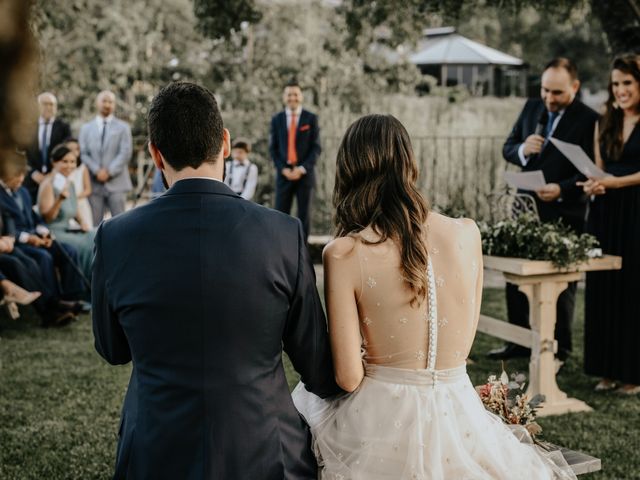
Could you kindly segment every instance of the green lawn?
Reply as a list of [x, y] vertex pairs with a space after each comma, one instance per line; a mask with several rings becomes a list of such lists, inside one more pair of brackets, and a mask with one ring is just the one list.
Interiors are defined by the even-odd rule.
[[[130, 372], [130, 366], [112, 367], [103, 362], [94, 351], [89, 317], [85, 317], [67, 328], [46, 330], [39, 328], [31, 310], [23, 309], [23, 318], [15, 322], [2, 315], [0, 322], [0, 478], [5, 480], [20, 479], [110, 479], [115, 456], [116, 434], [120, 408]], [[602, 458], [604, 471], [586, 478], [599, 479], [640, 479], [640, 398], [619, 398], [614, 394], [596, 394], [591, 391], [596, 380], [581, 374], [583, 322], [581, 293], [574, 331], [577, 350], [559, 377], [559, 385], [571, 395], [587, 401], [596, 410], [587, 414], [574, 414], [540, 419], [545, 439]], [[489, 373], [499, 373], [500, 363], [485, 360], [484, 352], [500, 344], [498, 340], [479, 334], [471, 355], [475, 363], [468, 368], [474, 384], [484, 381]], [[483, 306], [484, 313], [500, 318], [505, 317], [504, 298], [502, 290], [485, 290]], [[526, 371], [526, 361], [518, 361], [507, 364], [507, 371]], [[295, 373], [287, 363], [287, 371], [292, 387], [296, 381]]]

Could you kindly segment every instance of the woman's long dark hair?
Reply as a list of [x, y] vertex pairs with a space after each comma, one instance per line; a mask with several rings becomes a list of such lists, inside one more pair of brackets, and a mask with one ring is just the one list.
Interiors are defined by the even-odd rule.
[[[603, 147], [609, 161], [616, 161], [619, 159], [623, 149], [623, 128], [624, 112], [616, 106], [612, 85], [610, 80], [608, 89], [609, 95], [606, 105], [606, 110], [599, 124], [599, 140]], [[640, 83], [640, 56], [631, 54], [615, 58], [610, 71], [617, 70], [631, 75]], [[640, 112], [640, 105], [636, 107]]]
[[381, 243], [390, 238], [398, 242], [400, 248], [402, 268], [405, 280], [414, 294], [411, 304], [415, 306], [426, 297], [427, 285], [426, 273], [428, 256], [425, 240], [424, 225], [429, 211], [427, 203], [416, 187], [418, 171], [409, 136], [403, 125], [392, 115], [367, 115], [354, 122], [347, 130], [338, 149], [335, 186], [333, 198], [337, 236], [344, 236], [358, 232], [370, 225], [380, 238], [376, 243]]

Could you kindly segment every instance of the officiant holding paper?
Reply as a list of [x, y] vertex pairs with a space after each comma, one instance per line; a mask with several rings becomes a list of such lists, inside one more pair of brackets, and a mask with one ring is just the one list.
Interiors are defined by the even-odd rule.
[[[505, 160], [518, 166], [527, 172], [541, 170], [547, 183], [544, 187], [532, 192], [542, 221], [551, 222], [560, 219], [578, 233], [583, 233], [587, 206], [587, 198], [575, 182], [584, 178], [572, 163], [548, 140], [552, 137], [578, 145], [592, 158], [594, 125], [598, 117], [597, 113], [575, 98], [580, 87], [576, 66], [567, 58], [556, 58], [545, 67], [541, 80], [541, 98], [528, 100], [503, 147], [503, 156]], [[571, 324], [574, 312], [576, 285], [574, 281], [560, 296], [557, 303], [557, 321], [555, 335], [558, 342], [557, 367], [561, 367], [571, 351]], [[514, 284], [507, 284], [507, 310], [510, 323], [525, 327], [529, 325], [529, 309], [527, 297]], [[490, 358], [501, 359], [529, 356], [530, 350], [511, 343], [487, 353]]]

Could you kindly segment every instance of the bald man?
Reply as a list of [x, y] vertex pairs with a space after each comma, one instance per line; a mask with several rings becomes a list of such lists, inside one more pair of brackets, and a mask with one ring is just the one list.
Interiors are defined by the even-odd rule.
[[116, 97], [111, 91], [101, 91], [96, 98], [97, 116], [92, 120], [81, 127], [79, 138], [81, 153], [81, 159], [89, 170], [92, 183], [92, 191], [89, 200], [96, 225], [100, 223], [108, 209], [113, 217], [125, 211], [126, 194], [131, 190], [132, 186], [128, 170], [128, 166], [132, 153], [132, 139], [130, 127], [127, 123], [115, 117]]
[[35, 203], [37, 196], [38, 187], [44, 177], [50, 170], [51, 166], [49, 158], [52, 148], [63, 142], [72, 135], [69, 125], [62, 120], [56, 117], [58, 103], [55, 95], [49, 92], [43, 92], [37, 98], [40, 115], [38, 123], [37, 137], [33, 139], [31, 146], [27, 150], [27, 158], [29, 167], [29, 171], [25, 179], [24, 185], [29, 192], [33, 203]]

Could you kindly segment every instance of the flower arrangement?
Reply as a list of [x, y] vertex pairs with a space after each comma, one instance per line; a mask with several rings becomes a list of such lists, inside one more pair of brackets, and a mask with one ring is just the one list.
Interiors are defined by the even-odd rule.
[[498, 416], [507, 424], [523, 426], [532, 438], [541, 433], [542, 429], [536, 422], [536, 412], [544, 400], [544, 396], [539, 394], [529, 399], [524, 390], [526, 377], [522, 374], [511, 374], [511, 380], [504, 370], [499, 378], [494, 375], [489, 376], [487, 382], [476, 389], [486, 409]]
[[515, 218], [501, 221], [494, 224], [479, 223], [482, 240], [483, 254], [491, 255], [523, 258], [533, 260], [545, 260], [550, 261], [558, 268], [567, 268], [574, 264], [583, 262], [592, 256], [598, 245], [596, 238], [588, 234], [578, 235], [560, 221], [554, 222], [541, 222], [534, 214], [524, 214]]

